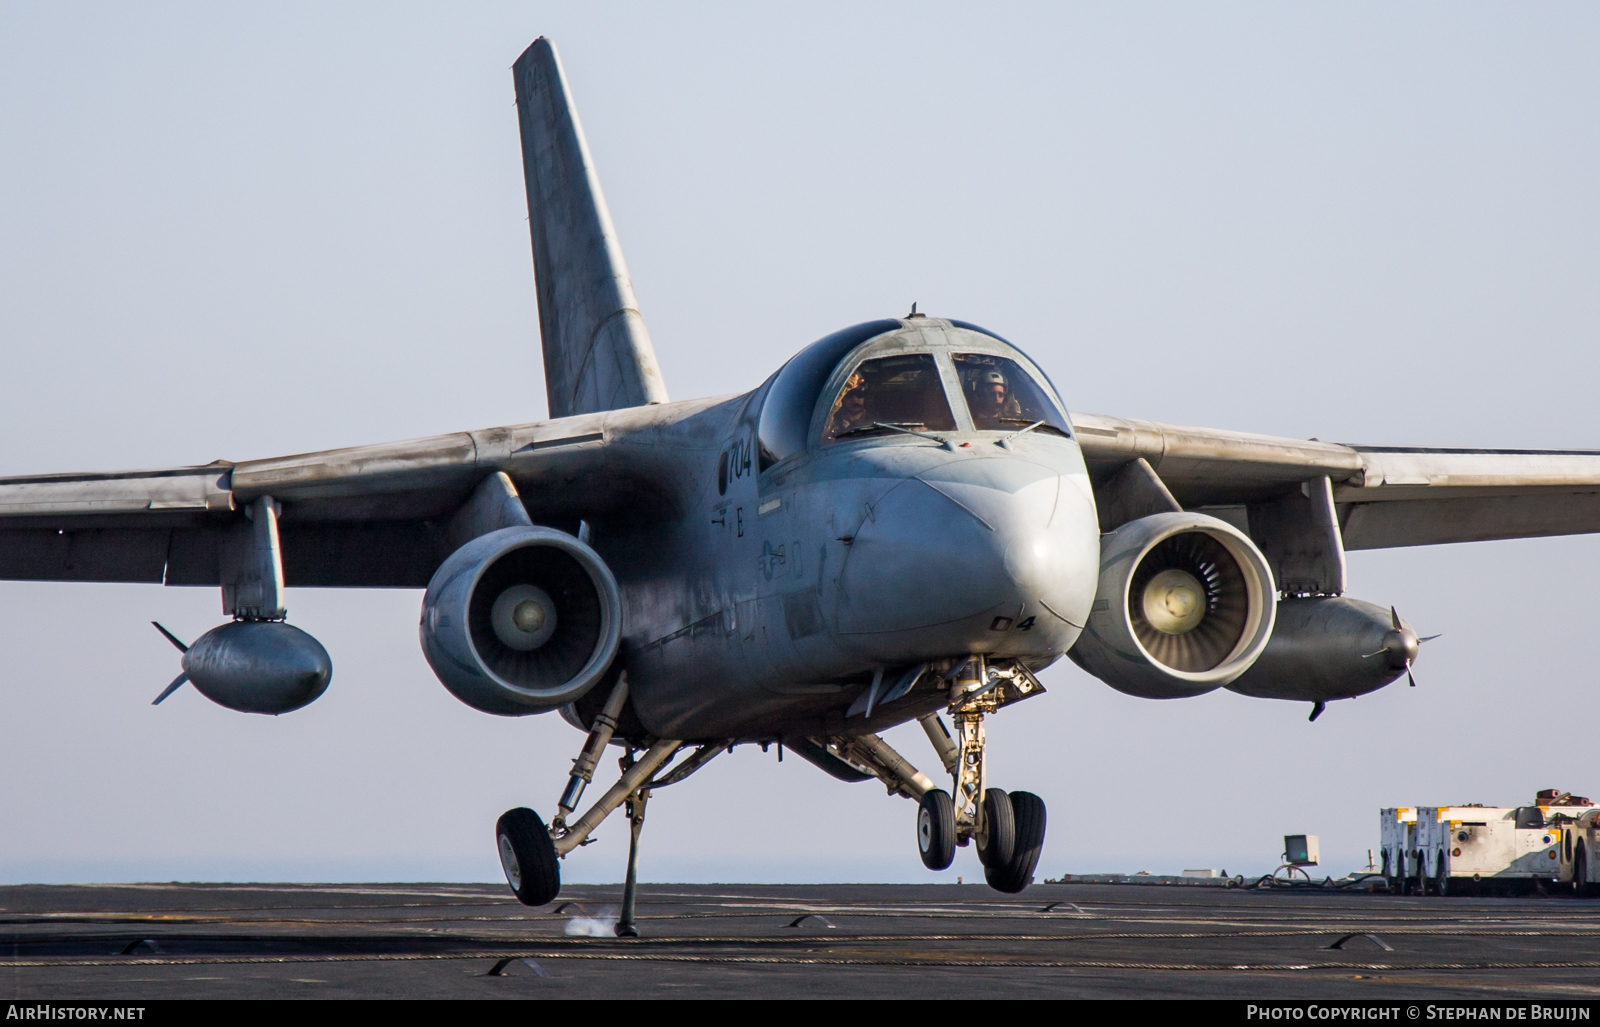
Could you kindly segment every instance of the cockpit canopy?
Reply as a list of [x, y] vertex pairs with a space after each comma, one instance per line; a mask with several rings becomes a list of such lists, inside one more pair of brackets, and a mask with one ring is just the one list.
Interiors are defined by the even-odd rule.
[[935, 359], [929, 352], [871, 358], [861, 362], [849, 375], [831, 406], [823, 435], [824, 444], [887, 430], [884, 425], [927, 431], [954, 431], [956, 426]]
[[771, 379], [763, 392], [758, 431], [760, 471], [805, 451], [812, 438], [825, 445], [906, 430], [919, 432], [990, 431], [1017, 433], [1027, 429], [1071, 438], [1070, 424], [1049, 380], [1019, 351], [995, 334], [966, 322], [919, 318], [865, 322], [829, 335], [798, 353]]

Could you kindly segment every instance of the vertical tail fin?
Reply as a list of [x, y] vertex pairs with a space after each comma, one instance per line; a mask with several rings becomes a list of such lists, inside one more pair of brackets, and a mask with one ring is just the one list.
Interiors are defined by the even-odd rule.
[[550, 416], [557, 417], [668, 401], [667, 393], [631, 284], [620, 247], [554, 44], [541, 36], [513, 64], [526, 183]]

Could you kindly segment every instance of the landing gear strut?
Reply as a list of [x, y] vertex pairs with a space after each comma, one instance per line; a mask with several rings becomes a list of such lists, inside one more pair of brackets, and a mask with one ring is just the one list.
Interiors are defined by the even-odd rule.
[[640, 836], [650, 793], [648, 789], [641, 789], [626, 803], [626, 814], [630, 824], [630, 842], [621, 915], [614, 931], [617, 937], [639, 937], [635, 921], [635, 914], [637, 883], [637, 866]]
[[950, 683], [948, 711], [957, 725], [955, 737], [935, 712], [919, 719], [953, 784], [951, 793], [939, 788], [875, 734], [810, 738], [809, 743], [827, 752], [815, 754], [847, 765], [844, 770], [873, 775], [885, 783], [890, 792], [918, 800], [916, 825], [919, 853], [925, 866], [935, 871], [949, 868], [956, 848], [975, 842], [989, 885], [1005, 893], [1021, 892], [1031, 882], [1042, 849], [1046, 823], [1044, 803], [1035, 794], [987, 788], [983, 717], [1003, 706], [1044, 691], [1026, 667], [1011, 661], [989, 665], [982, 656], [973, 656], [945, 677]]
[[1021, 892], [1031, 882], [1042, 848], [1046, 823], [1044, 802], [1028, 792], [1010, 793], [987, 786], [983, 717], [1004, 705], [1036, 693], [1041, 688], [1029, 672], [1018, 663], [1006, 669], [988, 666], [983, 656], [974, 656], [957, 670], [950, 688], [948, 711], [956, 726], [956, 738], [952, 740], [935, 713], [923, 718], [923, 726], [953, 778], [957, 844], [964, 845], [975, 840], [987, 883], [997, 890], [1009, 893]]
[[703, 744], [665, 773], [658, 774], [685, 746], [681, 740], [655, 739], [637, 759], [632, 744], [619, 761], [621, 777], [588, 811], [569, 825], [566, 818], [574, 811], [602, 753], [612, 737], [627, 694], [626, 674], [620, 677], [584, 744], [559, 803], [557, 816], [548, 828], [534, 811], [524, 808], [509, 810], [497, 823], [497, 843], [507, 881], [521, 903], [539, 906], [554, 900], [560, 889], [559, 860], [587, 841], [591, 833], [615, 810], [626, 803], [630, 830], [630, 846], [622, 914], [615, 931], [619, 937], [638, 937], [635, 919], [639, 843], [647, 803], [653, 790], [684, 780], [721, 752], [726, 743]]

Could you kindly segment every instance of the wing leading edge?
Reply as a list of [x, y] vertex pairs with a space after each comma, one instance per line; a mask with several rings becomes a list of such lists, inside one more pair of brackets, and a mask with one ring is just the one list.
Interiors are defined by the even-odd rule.
[[1234, 508], [1241, 517], [1250, 505], [1268, 503], [1315, 479], [1329, 478], [1345, 549], [1355, 550], [1600, 532], [1600, 451], [1406, 448], [1331, 444], [1080, 413], [1073, 418], [1086, 459], [1097, 484], [1131, 461], [1144, 458], [1185, 508]]
[[285, 457], [154, 471], [0, 478], [0, 579], [127, 582], [205, 585], [221, 584], [232, 539], [247, 529], [246, 508], [265, 495], [278, 502], [284, 581], [291, 586], [423, 587], [459, 539], [452, 523], [481, 481], [504, 471], [527, 511], [552, 525], [622, 510], [670, 513], [674, 503], [661, 484], [682, 478], [671, 451], [661, 445], [657, 430], [726, 400], [706, 400]]

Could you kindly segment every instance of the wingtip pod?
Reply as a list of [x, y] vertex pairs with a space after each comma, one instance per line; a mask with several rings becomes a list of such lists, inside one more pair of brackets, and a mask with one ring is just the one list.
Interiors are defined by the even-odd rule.
[[665, 402], [668, 396], [642, 316], [556, 48], [547, 37], [539, 37], [513, 64], [550, 415], [556, 417]]

